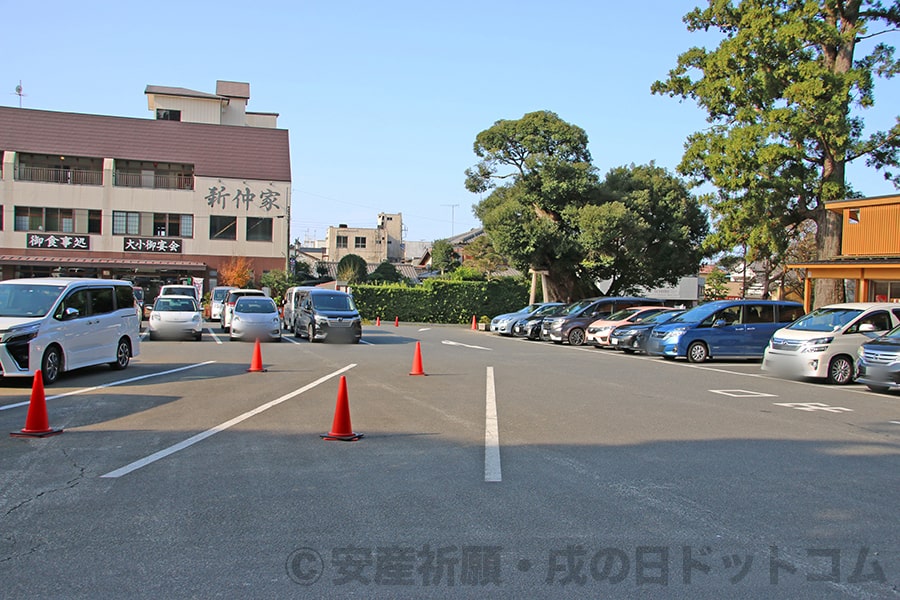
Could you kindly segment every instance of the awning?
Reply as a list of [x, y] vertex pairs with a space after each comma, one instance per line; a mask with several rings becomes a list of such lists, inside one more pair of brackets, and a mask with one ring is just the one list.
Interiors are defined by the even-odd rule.
[[75, 266], [86, 266], [100, 268], [150, 268], [191, 271], [204, 271], [208, 268], [205, 263], [186, 261], [167, 260], [163, 258], [155, 259], [105, 258], [76, 256], [69, 257], [61, 256], [34, 256], [12, 255], [0, 255], [0, 265], [42, 265], [68, 267]]

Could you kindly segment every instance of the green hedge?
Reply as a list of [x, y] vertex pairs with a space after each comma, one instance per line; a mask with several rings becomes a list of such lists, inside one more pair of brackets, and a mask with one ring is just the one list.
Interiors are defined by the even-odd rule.
[[530, 285], [525, 279], [505, 278], [491, 281], [454, 281], [428, 278], [421, 286], [411, 287], [399, 284], [375, 285], [352, 285], [353, 296], [362, 317], [372, 321], [379, 317], [386, 321], [399, 317], [400, 321], [432, 323], [470, 323], [473, 315], [490, 317], [520, 309], [528, 303]]

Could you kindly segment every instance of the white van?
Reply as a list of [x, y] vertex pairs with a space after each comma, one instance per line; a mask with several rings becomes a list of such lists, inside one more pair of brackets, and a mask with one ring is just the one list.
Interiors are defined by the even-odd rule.
[[107, 363], [114, 369], [124, 369], [139, 352], [140, 325], [132, 285], [125, 281], [78, 278], [34, 278], [0, 281], [0, 362], [3, 377], [32, 377], [40, 369], [45, 384], [53, 384], [62, 372], [88, 366]]
[[857, 349], [862, 344], [900, 324], [900, 303], [842, 303], [821, 307], [805, 315], [786, 327], [775, 332], [766, 348], [762, 365], [763, 370], [787, 376], [822, 378], [833, 384], [847, 384], [853, 381], [856, 370]]
[[314, 287], [300, 286], [289, 287], [285, 292], [281, 319], [283, 329], [292, 330], [295, 319], [301, 303], [310, 289], [315, 289]]

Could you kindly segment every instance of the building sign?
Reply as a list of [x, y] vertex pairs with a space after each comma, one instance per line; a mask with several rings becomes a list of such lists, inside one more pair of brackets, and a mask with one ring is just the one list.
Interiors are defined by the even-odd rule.
[[210, 187], [205, 199], [211, 208], [219, 207], [225, 209], [233, 206], [237, 209], [243, 208], [248, 212], [251, 206], [261, 208], [268, 212], [274, 210], [281, 211], [280, 200], [280, 192], [267, 188], [257, 193], [251, 191], [250, 187], [240, 188], [230, 191], [226, 185]]
[[50, 234], [43, 234], [29, 233], [27, 237], [27, 248], [70, 250], [90, 250], [90, 236], [84, 235]]
[[123, 240], [123, 249], [127, 252], [142, 252], [165, 253], [169, 254], [182, 252], [183, 240], [179, 239], [165, 238], [143, 238], [125, 237]]

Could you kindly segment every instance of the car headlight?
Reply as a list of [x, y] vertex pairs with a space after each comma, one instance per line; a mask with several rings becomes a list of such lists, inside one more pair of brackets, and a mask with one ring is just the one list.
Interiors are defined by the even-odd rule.
[[862, 345], [860, 345], [857, 350], [857, 355], [858, 359], [862, 359], [864, 355], [864, 349]]
[[614, 330], [611, 335], [622, 336], [632, 336], [636, 334], [637, 330], [628, 329], [626, 330]]
[[328, 321], [327, 317], [324, 317], [316, 316], [315, 321], [317, 325], [323, 325], [327, 326], [328, 325]]
[[201, 320], [201, 316], [198, 314], [194, 314], [192, 318], [192, 322], [200, 322]]
[[664, 339], [673, 340], [677, 340], [687, 331], [688, 327], [679, 327], [670, 330], [665, 334]]
[[3, 335], [4, 341], [9, 341], [14, 339], [19, 341], [26, 340], [30, 340], [37, 336], [40, 327], [40, 323], [31, 323], [23, 325], [11, 327], [8, 332]]
[[806, 341], [801, 348], [800, 352], [822, 352], [826, 350], [829, 344], [833, 342], [834, 338], [833, 336], [827, 337], [818, 338]]

